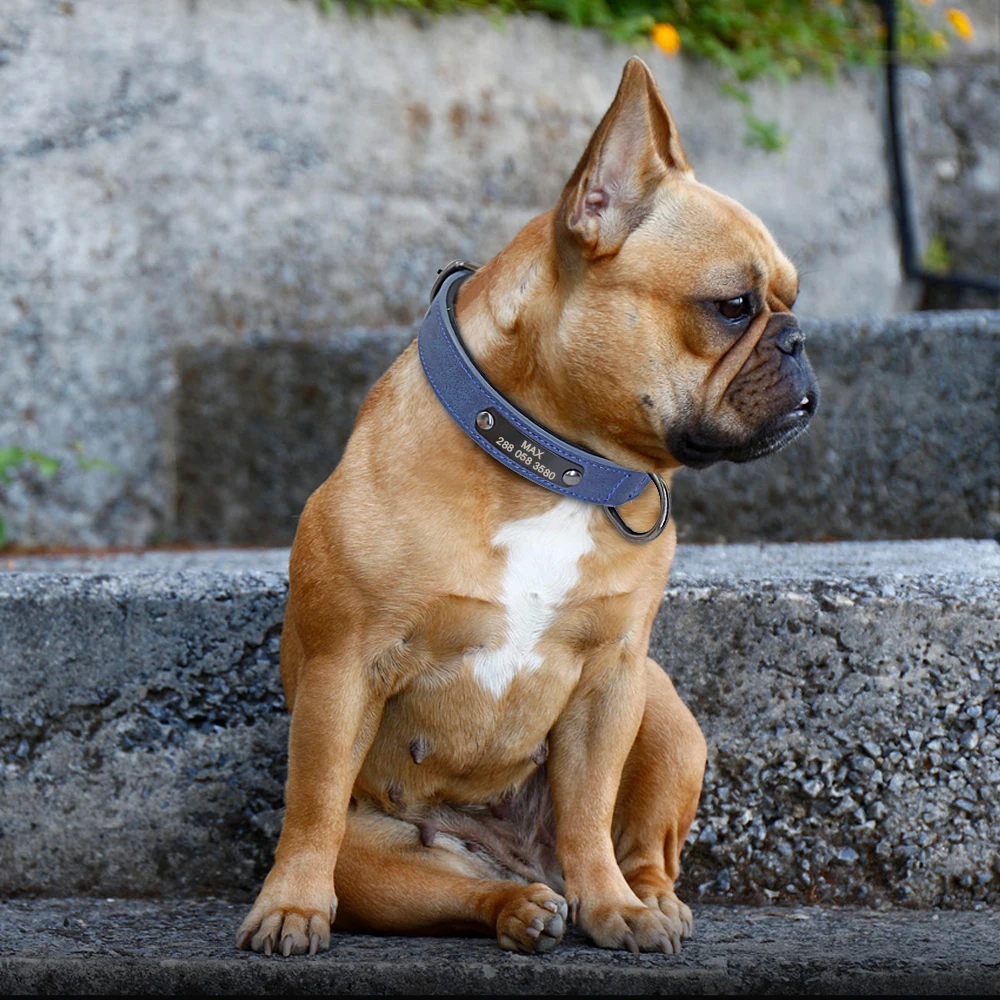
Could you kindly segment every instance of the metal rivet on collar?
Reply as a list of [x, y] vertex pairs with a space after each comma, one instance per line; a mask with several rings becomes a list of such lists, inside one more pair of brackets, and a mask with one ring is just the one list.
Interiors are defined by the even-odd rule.
[[493, 427], [494, 421], [492, 414], [485, 410], [478, 413], [476, 417], [476, 423], [479, 428], [483, 430], [488, 430]]
[[569, 469], [563, 473], [562, 478], [563, 483], [568, 486], [575, 486], [579, 484], [582, 478], [582, 474], [579, 470], [573, 469]]

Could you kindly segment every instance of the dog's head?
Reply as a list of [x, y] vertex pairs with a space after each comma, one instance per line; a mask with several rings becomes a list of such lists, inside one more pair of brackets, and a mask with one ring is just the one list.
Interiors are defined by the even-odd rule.
[[[791, 310], [798, 291], [798, 274], [758, 218], [731, 199], [695, 181], [674, 124], [647, 66], [634, 58], [626, 66], [616, 98], [593, 135], [552, 216], [558, 306], [549, 306], [545, 341], [536, 343], [532, 365], [540, 366], [548, 393], [579, 442], [620, 461], [668, 467], [680, 464], [702, 467], [720, 460], [747, 461], [782, 448], [806, 427], [818, 403], [817, 383], [803, 351], [804, 337]], [[734, 139], [733, 156], [742, 155]]]

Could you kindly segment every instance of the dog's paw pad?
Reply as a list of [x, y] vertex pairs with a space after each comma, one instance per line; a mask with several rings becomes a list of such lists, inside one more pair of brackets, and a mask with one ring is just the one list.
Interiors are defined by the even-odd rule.
[[521, 887], [513, 897], [503, 908], [497, 920], [497, 936], [501, 949], [531, 953], [544, 953], [552, 950], [561, 939], [565, 931], [568, 919], [568, 906], [564, 899], [548, 887], [539, 882], [528, 886]]

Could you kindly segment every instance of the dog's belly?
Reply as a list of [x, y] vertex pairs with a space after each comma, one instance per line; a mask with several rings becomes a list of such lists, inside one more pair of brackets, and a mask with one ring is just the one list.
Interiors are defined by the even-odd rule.
[[528, 672], [522, 671], [512, 682], [501, 701], [479, 686], [467, 661], [461, 675], [445, 686], [419, 685], [389, 700], [385, 707], [379, 732], [362, 768], [356, 788], [389, 807], [427, 802], [477, 803], [498, 799], [519, 787], [548, 756], [547, 737], [573, 691], [580, 674], [579, 658], [554, 652]]
[[[429, 614], [438, 633], [468, 628], [460, 649], [443, 650], [440, 642], [426, 642], [430, 662], [422, 663], [404, 689], [386, 703], [378, 735], [359, 776], [357, 789], [391, 804], [440, 801], [481, 802], [496, 798], [517, 787], [547, 758], [547, 737], [579, 680], [583, 657], [571, 624], [574, 614], [566, 599], [579, 581], [579, 559], [594, 548], [589, 527], [594, 508], [575, 500], [562, 500], [541, 515], [504, 523], [492, 541], [505, 549], [506, 558], [489, 614], [474, 611], [483, 601], [449, 601], [448, 610]], [[420, 646], [419, 635], [409, 645]], [[442, 627], [442, 614], [450, 621]]]

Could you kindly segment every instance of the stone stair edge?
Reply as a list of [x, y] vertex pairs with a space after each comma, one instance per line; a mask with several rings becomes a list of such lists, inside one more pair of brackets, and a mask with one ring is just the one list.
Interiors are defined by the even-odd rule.
[[[913, 591], [947, 580], [954, 585], [1000, 584], [1000, 540], [956, 538], [911, 540], [740, 543], [679, 543], [665, 593], [692, 586], [713, 585], [785, 584], [804, 579], [824, 580], [833, 586], [860, 577], [871, 583], [888, 581], [890, 589], [878, 596], [892, 597], [891, 584]], [[186, 551], [153, 548], [124, 552], [29, 553], [0, 555], [0, 596], [51, 585], [74, 589], [125, 584], [142, 593], [155, 593], [158, 588], [197, 583], [207, 588], [229, 583], [244, 587], [280, 584], [287, 580], [289, 547], [233, 548], [222, 546]]]
[[0, 901], [0, 987], [7, 993], [204, 992], [441, 993], [471, 994], [608, 993], [834, 993], [864, 995], [991, 993], [1000, 988], [1000, 967], [994, 951], [1000, 916], [996, 910], [936, 912], [906, 911], [883, 912], [845, 908], [696, 905], [694, 934], [679, 955], [632, 955], [594, 948], [572, 927], [560, 946], [544, 957], [504, 953], [488, 938], [392, 938], [334, 933], [330, 951], [311, 958], [272, 958], [235, 951], [232, 937], [247, 904], [218, 899], [107, 900], [78, 897]]

